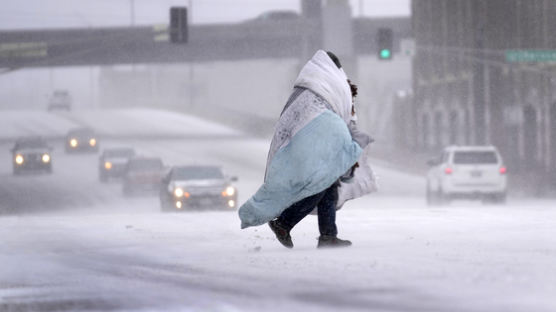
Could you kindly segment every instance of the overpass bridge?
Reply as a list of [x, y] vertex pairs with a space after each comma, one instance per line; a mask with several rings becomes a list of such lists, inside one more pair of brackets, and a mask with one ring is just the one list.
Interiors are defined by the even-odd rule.
[[[305, 57], [321, 47], [323, 34], [318, 20], [300, 17], [299, 19], [285, 22], [280, 21], [262, 22], [255, 21], [231, 24], [193, 25], [189, 26], [189, 42], [185, 44], [171, 44], [168, 39], [168, 25], [162, 25], [135, 27], [123, 27], [68, 29], [0, 31], [0, 67], [9, 71], [22, 68], [94, 65], [203, 62], [222, 60], [233, 60], [271, 58], [292, 58]], [[391, 27], [394, 31], [395, 44], [394, 51], [399, 50], [399, 39], [411, 37], [411, 25], [409, 17], [401, 18], [366, 19], [352, 19], [352, 34], [353, 50], [356, 55], [377, 53], [374, 41], [376, 30], [380, 27]]]

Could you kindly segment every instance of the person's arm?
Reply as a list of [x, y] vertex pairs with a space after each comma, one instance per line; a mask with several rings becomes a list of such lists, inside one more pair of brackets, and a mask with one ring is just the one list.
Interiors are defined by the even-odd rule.
[[353, 121], [348, 124], [348, 128], [352, 137], [353, 140], [357, 142], [359, 146], [363, 149], [368, 145], [375, 141], [369, 135], [360, 130], [359, 129], [354, 121]]
[[[360, 130], [357, 125], [354, 119], [347, 125], [353, 140], [363, 149], [375, 140], [370, 137], [370, 136]], [[354, 176], [355, 170], [360, 166], [357, 161], [346, 173], [340, 177], [340, 181], [346, 183], [350, 182]]]

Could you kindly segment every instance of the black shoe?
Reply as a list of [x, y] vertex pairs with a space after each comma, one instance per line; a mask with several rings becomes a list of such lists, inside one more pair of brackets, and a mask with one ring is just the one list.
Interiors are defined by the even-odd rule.
[[273, 220], [269, 222], [268, 223], [268, 224], [272, 231], [275, 233], [276, 237], [282, 245], [288, 248], [293, 248], [293, 243], [290, 234], [290, 229], [289, 229], [285, 226], [281, 225], [277, 220]]
[[317, 248], [328, 248], [343, 247], [347, 247], [352, 245], [351, 241], [347, 240], [340, 239], [335, 236], [327, 235], [321, 235], [318, 240], [318, 243]]

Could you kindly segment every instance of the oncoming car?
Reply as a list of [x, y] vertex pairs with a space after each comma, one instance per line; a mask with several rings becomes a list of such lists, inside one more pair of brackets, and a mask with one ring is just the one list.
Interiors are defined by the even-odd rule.
[[59, 110], [63, 110], [70, 111], [71, 109], [71, 104], [72, 100], [68, 92], [64, 90], [56, 90], [52, 95], [50, 98], [47, 110], [50, 111]]
[[12, 155], [13, 169], [13, 174], [15, 175], [19, 174], [23, 171], [42, 171], [50, 173], [52, 172], [52, 166], [51, 151], [52, 149], [42, 137], [27, 137], [18, 139], [11, 151]]
[[76, 152], [91, 152], [95, 153], [98, 152], [99, 145], [98, 139], [93, 129], [87, 128], [76, 128], [69, 131], [66, 137], [65, 149], [67, 153]]
[[164, 168], [162, 160], [160, 158], [148, 157], [134, 157], [128, 161], [124, 172], [122, 189], [124, 195], [143, 194], [156, 194], [162, 177]]
[[171, 168], [162, 180], [160, 191], [160, 202], [162, 211], [175, 211], [193, 208], [202, 209], [232, 209], [236, 207], [238, 194], [237, 189], [230, 183], [237, 181], [237, 177], [226, 178], [222, 172], [221, 168], [216, 166], [177, 166]]
[[135, 156], [135, 152], [133, 148], [124, 148], [116, 148], [104, 149], [99, 159], [99, 180], [102, 182], [106, 182], [110, 178], [121, 178], [124, 174], [129, 159]]
[[501, 155], [494, 146], [453, 146], [445, 149], [440, 158], [429, 161], [428, 163], [431, 167], [427, 175], [427, 187], [426, 191], [427, 203], [430, 205], [437, 205], [447, 203], [453, 199], [477, 199], [501, 203], [506, 202], [507, 184], [507, 169], [504, 165]]

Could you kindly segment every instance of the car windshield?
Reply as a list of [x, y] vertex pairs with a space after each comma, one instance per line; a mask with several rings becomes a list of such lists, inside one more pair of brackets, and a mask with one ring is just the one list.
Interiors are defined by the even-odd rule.
[[454, 157], [454, 164], [494, 164], [498, 163], [498, 159], [496, 153], [492, 151], [464, 151], [466, 152], [460, 151], [462, 152], [455, 152]]
[[70, 137], [71, 136], [81, 137], [94, 136], [94, 131], [90, 129], [76, 129], [69, 132]]
[[129, 158], [133, 156], [134, 156], [135, 153], [133, 149], [112, 149], [110, 150], [105, 150], [104, 152], [104, 156], [107, 157], [122, 157]]
[[132, 171], [142, 171], [157, 170], [161, 170], [163, 167], [162, 161], [159, 159], [136, 159], [132, 161], [131, 161], [129, 165], [129, 169]]
[[223, 175], [219, 167], [182, 167], [180, 168], [175, 168], [172, 172], [172, 180], [192, 180], [213, 179], [223, 179]]
[[57, 99], [65, 99], [69, 98], [69, 95], [66, 93], [54, 93], [54, 96], [53, 94], [52, 98]]
[[17, 149], [28, 148], [43, 148], [48, 146], [46, 142], [44, 140], [37, 138], [35, 139], [28, 139], [19, 141], [16, 143], [16, 147]]

